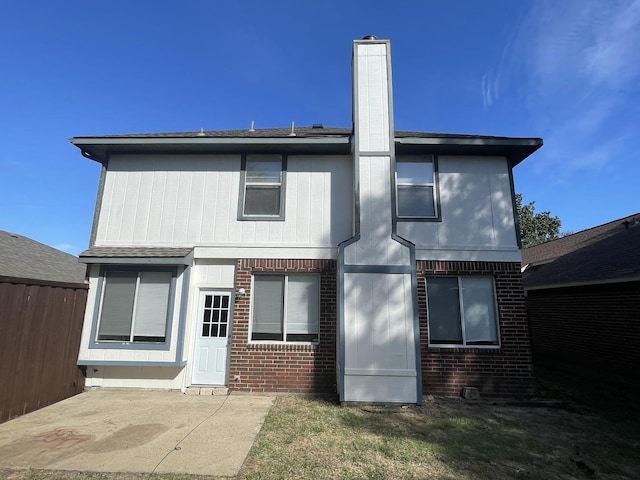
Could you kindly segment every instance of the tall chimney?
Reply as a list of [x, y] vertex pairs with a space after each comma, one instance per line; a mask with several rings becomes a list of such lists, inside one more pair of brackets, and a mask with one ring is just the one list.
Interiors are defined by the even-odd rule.
[[421, 381], [419, 364], [419, 349], [415, 260], [415, 246], [395, 235], [393, 222], [395, 157], [390, 49], [390, 41], [368, 36], [362, 40], [354, 41], [353, 68], [354, 174], [355, 187], [354, 224], [354, 237], [341, 244], [339, 250], [339, 328], [338, 387], [341, 401], [421, 403]]

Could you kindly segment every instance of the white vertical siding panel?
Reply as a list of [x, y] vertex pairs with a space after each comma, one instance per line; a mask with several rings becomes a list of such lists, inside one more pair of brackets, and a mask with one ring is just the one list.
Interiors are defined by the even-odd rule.
[[471, 159], [464, 157], [446, 157], [438, 166], [442, 165], [441, 188], [443, 222], [439, 231], [439, 246], [483, 246], [492, 245], [493, 239], [493, 228], [491, 215], [490, 192], [490, 186], [486, 171], [486, 162], [481, 156]]
[[360, 118], [358, 124], [360, 138], [359, 145], [361, 151], [389, 151], [389, 128], [388, 87], [386, 50], [387, 46], [382, 44], [375, 45], [358, 45], [358, 110]]
[[316, 169], [313, 159], [310, 159], [309, 173], [310, 193], [309, 216], [310, 221], [309, 228], [309, 235], [310, 243], [317, 244], [324, 243], [323, 232], [327, 230], [331, 227], [326, 223], [324, 214], [327, 210], [327, 198], [324, 194], [325, 190], [325, 173]]
[[153, 172], [147, 171], [142, 171], [140, 174], [140, 179], [136, 212], [132, 239], [134, 243], [141, 243], [146, 241], [148, 232], [149, 225], [150, 213], [152, 206]]
[[183, 245], [187, 243], [187, 236], [188, 218], [191, 207], [191, 202], [192, 194], [191, 189], [193, 174], [191, 171], [183, 171], [175, 174], [178, 186], [176, 198], [176, 211], [174, 217], [174, 224], [172, 230], [171, 244], [176, 245]]
[[517, 241], [514, 218], [513, 205], [511, 194], [511, 186], [509, 174], [509, 167], [505, 158], [496, 157], [498, 158], [487, 158], [489, 181], [490, 179], [491, 203], [493, 220], [495, 244], [497, 246], [517, 246]]
[[[316, 220], [312, 218], [311, 201], [311, 186], [310, 173], [307, 171], [298, 171], [294, 174], [296, 183], [298, 186], [298, 214], [296, 218], [296, 243], [304, 244], [308, 244], [310, 240], [310, 224]], [[307, 164], [302, 167], [308, 167]]]
[[197, 285], [215, 288], [234, 288], [234, 282], [235, 264], [231, 263], [222, 263], [217, 261], [205, 260], [197, 260], [194, 276]]
[[186, 242], [190, 244], [194, 242], [194, 241], [199, 242], [202, 237], [204, 185], [205, 177], [204, 172], [198, 171], [192, 172], [189, 208], [187, 218]]
[[125, 175], [126, 181], [123, 211], [121, 217], [121, 221], [119, 229], [119, 238], [125, 242], [131, 242], [133, 239], [133, 232], [137, 208], [128, 208], [129, 205], [138, 205], [138, 194], [140, 186], [140, 172], [135, 171], [133, 172], [129, 172]]
[[172, 241], [178, 204], [179, 176], [174, 172], [170, 171], [166, 173], [166, 178], [164, 194], [162, 200], [162, 212], [159, 235], [155, 242], [170, 244]]
[[[221, 185], [221, 196], [225, 199], [220, 203], [224, 205], [224, 210], [220, 211], [220, 215], [217, 219], [226, 221], [228, 230], [227, 242], [242, 244], [242, 229], [241, 222], [237, 221], [237, 214], [240, 176], [239, 171], [235, 172], [226, 172], [221, 172], [221, 179], [225, 185]], [[225, 226], [216, 224], [215, 228], [217, 230]]]
[[204, 178], [204, 186], [202, 204], [203, 217], [202, 226], [202, 232], [199, 241], [204, 243], [215, 241], [215, 232], [214, 228], [216, 221], [216, 216], [218, 197], [218, 188], [219, 176], [213, 172], [206, 172], [203, 174]]
[[345, 365], [346, 369], [377, 370], [415, 370], [415, 353], [413, 323], [413, 314], [411, 290], [411, 279], [409, 274], [349, 274], [345, 275], [345, 288], [350, 294], [345, 296]]
[[167, 171], [156, 171], [153, 175], [152, 182], [151, 203], [149, 215], [147, 234], [145, 240], [150, 243], [154, 243], [159, 241], [162, 224], [162, 219], [164, 215], [165, 203], [165, 197], [167, 178]]
[[293, 161], [293, 157], [288, 157], [288, 170], [286, 179], [285, 204], [285, 224], [283, 227], [282, 241], [288, 244], [292, 244], [296, 242], [296, 221], [299, 216], [300, 208], [298, 194], [298, 185], [295, 174], [292, 170]]
[[285, 224], [285, 222], [269, 222], [269, 227], [268, 236], [266, 239], [269, 243], [278, 244], [283, 242], [283, 235]]
[[[351, 235], [353, 174], [351, 157], [313, 156], [291, 156], [285, 195], [285, 221], [237, 221], [238, 199], [240, 183], [239, 156], [201, 156], [192, 158], [148, 156], [133, 158], [129, 156], [114, 157], [112, 169], [107, 172], [97, 232], [97, 244], [189, 245], [213, 243], [242, 245], [294, 243], [316, 245], [336, 245]], [[126, 171], [126, 167], [136, 161], [135, 171]], [[184, 170], [177, 170], [175, 165], [180, 165]]]
[[270, 226], [272, 222], [266, 221], [259, 222], [243, 222], [246, 224], [252, 224], [253, 226], [254, 233], [252, 236], [242, 237], [242, 243], [249, 244], [256, 243], [260, 243], [260, 244], [268, 242]]
[[116, 178], [108, 173], [106, 176], [104, 185], [103, 194], [101, 201], [100, 212], [98, 219], [98, 223], [96, 231], [96, 240], [99, 242], [109, 238], [109, 227], [111, 220], [111, 216], [114, 210], [113, 204], [114, 184]]
[[328, 221], [330, 225], [330, 244], [336, 245], [349, 238], [353, 235], [353, 222], [355, 198], [355, 194], [353, 161], [352, 157], [338, 158], [331, 159], [332, 168], [330, 171], [328, 181], [328, 197], [330, 203], [328, 213]]
[[229, 219], [231, 187], [230, 183], [232, 175], [220, 172], [212, 174], [215, 179], [215, 191], [211, 193], [215, 200], [215, 206], [210, 213], [211, 217], [210, 220], [213, 224], [213, 238], [214, 242], [220, 242], [225, 243], [230, 240], [229, 229], [230, 219]]
[[126, 194], [126, 172], [115, 172], [113, 179], [113, 188], [110, 207], [111, 211], [109, 216], [108, 227], [106, 234], [110, 238], [120, 238], [122, 217], [125, 206], [124, 202]]

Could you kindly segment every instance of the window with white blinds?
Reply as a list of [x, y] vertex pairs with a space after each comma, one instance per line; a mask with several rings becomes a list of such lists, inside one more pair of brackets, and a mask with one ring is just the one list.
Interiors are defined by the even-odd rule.
[[320, 298], [319, 277], [314, 275], [255, 275], [253, 284], [252, 327], [251, 341], [317, 342], [319, 335], [319, 308]]
[[120, 271], [110, 270], [105, 273], [103, 284], [103, 294], [100, 308], [99, 323], [96, 341], [101, 342], [115, 341], [120, 342], [135, 342], [162, 343], [166, 341], [167, 322], [173, 273], [169, 271]]
[[284, 184], [286, 169], [286, 156], [278, 155], [248, 155], [242, 157], [241, 166], [241, 180], [239, 214], [239, 220], [284, 220]]

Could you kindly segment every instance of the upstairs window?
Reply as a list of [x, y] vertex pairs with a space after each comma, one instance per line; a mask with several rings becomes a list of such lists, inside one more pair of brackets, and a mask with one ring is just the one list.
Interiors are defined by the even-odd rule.
[[105, 273], [99, 315], [99, 321], [96, 338], [96, 342], [153, 343], [166, 343], [168, 317], [174, 272], [170, 271], [128, 271], [107, 270]]
[[254, 275], [253, 290], [252, 323], [251, 341], [300, 342], [318, 342], [319, 332], [319, 277], [315, 275], [299, 275]]
[[239, 220], [284, 220], [284, 181], [286, 157], [278, 155], [245, 155], [242, 160], [240, 211]]
[[438, 347], [481, 346], [499, 346], [497, 311], [493, 278], [468, 276], [460, 277], [446, 277], [439, 276], [426, 278], [429, 334], [429, 345]]
[[437, 172], [436, 165], [433, 155], [418, 157], [399, 157], [396, 162], [396, 205], [398, 218], [405, 219], [437, 219], [439, 215], [437, 196]]

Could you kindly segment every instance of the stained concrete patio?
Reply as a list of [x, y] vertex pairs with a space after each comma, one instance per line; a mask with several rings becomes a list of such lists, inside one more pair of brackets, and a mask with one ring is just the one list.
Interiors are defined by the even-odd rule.
[[179, 392], [126, 390], [92, 390], [0, 425], [0, 468], [72, 470], [107, 472], [183, 473], [216, 476], [233, 476], [237, 474], [256, 437], [273, 402], [273, 397], [236, 395], [185, 395]]

